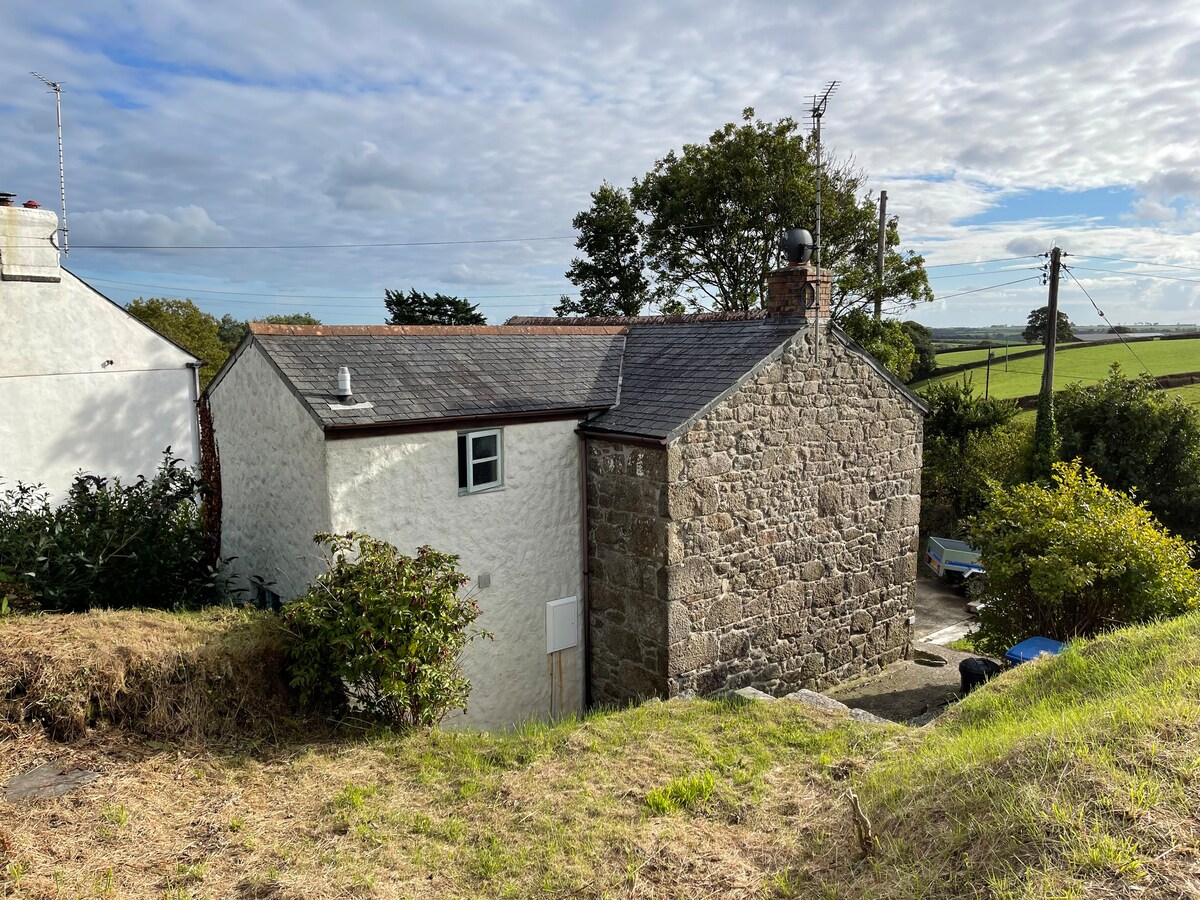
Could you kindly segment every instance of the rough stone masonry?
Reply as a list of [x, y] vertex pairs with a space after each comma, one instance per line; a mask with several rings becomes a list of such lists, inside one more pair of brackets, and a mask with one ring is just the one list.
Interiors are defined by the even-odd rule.
[[754, 687], [776, 696], [870, 674], [903, 657], [910, 647], [917, 559], [922, 433], [922, 412], [858, 350], [824, 327], [817, 347], [812, 327], [799, 334], [788, 349], [666, 447], [589, 438], [587, 463], [590, 566], [591, 684], [593, 702], [620, 702], [639, 697], [704, 694]]

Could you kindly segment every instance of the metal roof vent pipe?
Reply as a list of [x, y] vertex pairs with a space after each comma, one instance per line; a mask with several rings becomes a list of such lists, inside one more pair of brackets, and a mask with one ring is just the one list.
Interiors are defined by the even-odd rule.
[[354, 403], [352, 388], [351, 374], [348, 367], [343, 366], [338, 369], [338, 390], [337, 395], [343, 404], [350, 404]]
[[0, 192], [0, 207], [12, 207], [16, 195], [8, 192]]

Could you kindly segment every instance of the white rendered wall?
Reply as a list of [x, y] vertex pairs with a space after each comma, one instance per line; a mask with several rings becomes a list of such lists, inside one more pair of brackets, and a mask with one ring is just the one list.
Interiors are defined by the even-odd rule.
[[57, 499], [65, 492], [78, 470], [130, 480], [140, 474], [153, 475], [167, 446], [190, 466], [198, 464], [198, 428], [195, 404], [195, 372], [186, 366], [193, 358], [63, 269], [61, 282], [0, 281], [0, 478], [5, 483], [43, 483]]
[[[457, 431], [332, 440], [327, 443], [330, 506], [334, 531], [359, 530], [388, 541], [410, 554], [423, 544], [459, 555], [483, 614], [477, 624], [496, 637], [477, 641], [468, 648], [462, 663], [473, 685], [466, 715], [447, 720], [449, 725], [499, 729], [526, 720], [579, 711], [583, 705], [582, 608], [577, 646], [551, 656], [546, 653], [546, 602], [570, 596], [582, 598], [581, 521], [577, 424], [576, 420], [506, 426], [503, 430], [504, 488], [461, 496], [458, 491]], [[490, 574], [490, 587], [478, 589], [478, 577]]]
[[245, 347], [210, 392], [210, 404], [221, 466], [222, 500], [222, 557], [236, 557], [230, 568], [245, 587], [251, 575], [273, 583], [272, 589], [285, 600], [302, 593], [323, 567], [312, 535], [329, 529], [325, 468], [325, 444], [323, 432], [298, 398], [292, 394], [260, 348], [253, 343]]

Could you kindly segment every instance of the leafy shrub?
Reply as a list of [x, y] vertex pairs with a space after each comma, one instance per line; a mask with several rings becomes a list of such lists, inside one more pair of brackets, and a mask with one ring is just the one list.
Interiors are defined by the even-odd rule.
[[202, 481], [167, 451], [157, 473], [150, 480], [141, 475], [133, 485], [80, 472], [62, 504], [52, 508], [47, 493], [39, 487], [20, 484], [0, 496], [0, 573], [4, 573], [6, 590], [48, 610], [79, 612], [95, 607], [120, 608], [193, 608], [222, 598], [222, 584], [211, 564], [210, 541], [205, 532], [201, 509]]
[[982, 509], [987, 500], [989, 481], [1007, 485], [1028, 479], [1032, 437], [1029, 427], [1023, 423], [1012, 421], [1017, 411], [1014, 401], [976, 396], [970, 379], [932, 384], [924, 395], [931, 408], [930, 416], [926, 417], [922, 482], [922, 528], [923, 532], [954, 536], [961, 534], [961, 521]]
[[1054, 464], [1051, 486], [1028, 483], [1009, 488], [997, 486], [986, 509], [968, 523], [972, 540], [980, 547], [987, 574], [987, 605], [982, 609], [977, 647], [998, 654], [1029, 636], [1042, 636], [1064, 641], [1129, 624], [1137, 624], [1194, 609], [1200, 601], [1200, 575], [1189, 566], [1193, 550], [1187, 542], [1166, 532], [1145, 507], [1127, 495], [1109, 488], [1078, 462]]
[[1135, 493], [1165, 525], [1190, 540], [1200, 539], [1200, 413], [1177, 398], [1158, 391], [1150, 377], [1126, 378], [1116, 363], [1105, 380], [1093, 386], [1069, 385], [1056, 401], [1062, 455], [1066, 458], [1078, 458], [1111, 488]]
[[457, 595], [468, 579], [457, 570], [458, 557], [421, 546], [415, 557], [403, 556], [394, 545], [354, 531], [342, 534], [318, 533], [313, 541], [326, 545], [327, 568], [305, 594], [285, 606], [284, 620], [294, 639], [288, 655], [291, 682], [306, 705], [327, 705], [341, 712], [355, 706], [372, 718], [397, 726], [428, 726], [438, 723], [452, 709], [465, 709], [471, 685], [458, 664], [459, 652], [481, 632], [470, 628], [481, 613], [475, 601]]
[[845, 314], [839, 322], [843, 330], [895, 376], [905, 383], [913, 379], [914, 371], [918, 358], [912, 340], [899, 321], [887, 319], [876, 319], [861, 309], [856, 308]]

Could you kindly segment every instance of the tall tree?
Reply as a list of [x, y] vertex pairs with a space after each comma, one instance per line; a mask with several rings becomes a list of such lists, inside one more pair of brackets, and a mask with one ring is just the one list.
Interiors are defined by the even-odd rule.
[[127, 311], [166, 337], [183, 347], [203, 361], [200, 373], [202, 387], [206, 386], [227, 358], [229, 351], [219, 338], [220, 322], [213, 316], [201, 310], [189, 299], [139, 298], [129, 302], [126, 307]]
[[466, 299], [439, 293], [431, 294], [419, 292], [413, 288], [406, 295], [403, 291], [385, 290], [385, 304], [390, 314], [388, 324], [401, 325], [473, 325], [486, 324], [486, 317]]
[[933, 332], [927, 327], [913, 320], [907, 320], [901, 323], [901, 327], [912, 343], [917, 357], [913, 370], [912, 381], [922, 380], [931, 376], [937, 368], [936, 357], [936, 350], [933, 340]]
[[[750, 309], [760, 304], [764, 273], [780, 264], [779, 238], [788, 227], [815, 225], [815, 142], [790, 118], [765, 123], [747, 108], [741, 124], [729, 123], [714, 133], [705, 144], [686, 144], [681, 152], [670, 151], [630, 189], [630, 202], [645, 224], [628, 230], [630, 243], [638, 247], [658, 286], [665, 291], [685, 296], [693, 306], [729, 310]], [[836, 316], [872, 302], [879, 284], [875, 274], [878, 221], [877, 203], [865, 190], [865, 176], [850, 161], [832, 161], [826, 165], [823, 180], [822, 265], [836, 276], [832, 310]], [[885, 299], [905, 303], [932, 299], [921, 256], [900, 252], [897, 221], [888, 221], [883, 287]], [[617, 277], [613, 269], [603, 266], [609, 279]]]
[[627, 192], [606, 182], [592, 194], [592, 207], [576, 215], [571, 224], [580, 233], [575, 246], [587, 256], [574, 258], [565, 276], [581, 290], [578, 300], [564, 296], [555, 310], [557, 315], [610, 316], [635, 316], [656, 297], [646, 273], [646, 262], [641, 249], [642, 228]]
[[847, 334], [899, 379], [906, 383], [912, 380], [917, 354], [912, 341], [907, 332], [899, 321], [890, 319], [876, 319], [860, 308], [854, 308], [845, 314], [841, 324]]
[[[1048, 337], [1049, 307], [1044, 306], [1032, 311], [1028, 317], [1028, 324], [1022, 332], [1022, 338], [1028, 343], [1045, 345]], [[1078, 340], [1073, 330], [1073, 326], [1066, 314], [1060, 310], [1057, 314], [1056, 343], [1074, 342]]]
[[258, 317], [248, 320], [238, 320], [228, 313], [223, 316], [219, 324], [219, 338], [228, 352], [232, 352], [242, 341], [249, 329], [249, 321], [271, 324], [290, 325], [318, 325], [322, 324], [320, 320], [308, 313], [298, 313], [274, 314], [263, 317]]

